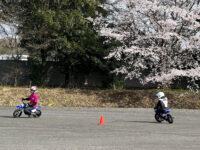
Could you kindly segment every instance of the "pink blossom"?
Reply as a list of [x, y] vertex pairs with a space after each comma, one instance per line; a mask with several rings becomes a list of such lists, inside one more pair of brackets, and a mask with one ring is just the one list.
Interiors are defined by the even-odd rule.
[[[120, 60], [122, 54], [127, 56], [123, 60], [128, 64], [114, 70], [115, 74], [121, 73], [126, 75], [126, 78], [131, 78], [135, 77], [140, 78], [142, 83], [155, 82], [160, 82], [164, 84], [170, 83], [174, 78], [181, 76], [185, 76], [193, 79], [195, 85], [195, 81], [200, 79], [200, 23], [196, 20], [200, 18], [200, 4], [198, 0], [189, 1], [185, 0], [175, 0], [177, 1], [167, 0], [163, 1], [157, 0], [117, 0], [108, 2], [105, 8], [113, 11], [108, 18], [104, 18], [109, 23], [115, 24], [113, 28], [109, 28], [103, 23], [100, 29], [100, 33], [105, 36], [115, 38], [123, 43], [123, 48], [118, 48], [107, 57], [106, 58], [115, 57]], [[149, 74], [144, 76], [143, 72], [149, 70]], [[199, 85], [195, 87], [199, 89]]]

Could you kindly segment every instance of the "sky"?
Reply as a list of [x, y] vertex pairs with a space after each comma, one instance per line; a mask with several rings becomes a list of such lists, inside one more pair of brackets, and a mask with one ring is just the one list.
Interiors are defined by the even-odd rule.
[[[0, 39], [7, 37], [13, 37], [11, 36], [15, 35], [16, 29], [12, 26], [7, 25], [2, 23], [0, 23]], [[3, 30], [5, 30], [6, 33], [5, 34]], [[7, 34], [9, 35], [6, 35]]]

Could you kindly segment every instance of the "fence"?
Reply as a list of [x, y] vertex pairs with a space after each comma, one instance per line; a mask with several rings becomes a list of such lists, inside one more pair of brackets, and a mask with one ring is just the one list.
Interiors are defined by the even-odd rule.
[[[27, 61], [24, 61], [8, 59], [2, 60], [1, 58], [0, 63], [0, 85], [6, 86], [4, 85], [20, 86], [29, 85], [32, 83], [31, 74], [31, 69], [32, 65], [31, 62]], [[64, 74], [61, 73], [55, 69], [55, 65], [53, 61], [49, 61], [47, 64], [47, 73], [48, 71], [47, 76], [45, 83], [45, 85], [53, 87], [60, 87], [64, 86], [65, 82], [65, 78]], [[101, 76], [97, 74], [92, 74], [94, 75], [90, 75], [86, 78], [88, 78], [85, 82], [86, 86], [101, 87], [102, 85]], [[72, 78], [70, 82], [76, 86], [77, 82], [73, 80]]]
[[[22, 86], [29, 85], [32, 83], [31, 74], [31, 66], [32, 68], [31, 62], [28, 61], [12, 60], [5, 59], [7, 60], [0, 60], [0, 85]], [[48, 68], [47, 79], [46, 77], [45, 85], [53, 87], [60, 87], [64, 86], [65, 82], [65, 75], [56, 70], [54, 66], [55, 66], [54, 62], [50, 61], [47, 64]], [[75, 81], [80, 79], [75, 79], [71, 78], [70, 82], [72, 87], [78, 87], [79, 82], [84, 82], [85, 86], [92, 87], [100, 87], [104, 86], [105, 75], [100, 74], [96, 73], [92, 73], [86, 77], [85, 81]], [[140, 85], [138, 81], [136, 80], [130, 80], [132, 81], [127, 81], [127, 85], [126, 83], [125, 86], [130, 87], [139, 87]]]
[[[32, 68], [31, 62], [27, 61], [13, 60], [0, 60], [0, 85], [4, 86], [8, 85], [15, 86], [26, 86], [31, 84], [32, 83], [31, 74], [31, 66]], [[65, 84], [65, 75], [61, 73], [54, 68], [55, 64], [52, 60], [47, 63], [48, 68], [47, 71], [48, 71], [45, 83], [46, 86], [57, 87], [63, 87]], [[71, 83], [71, 87], [78, 87], [79, 82], [85, 82], [85, 86], [92, 87], [103, 87], [104, 85], [105, 79], [105, 75], [100, 74], [96, 73], [92, 73], [85, 78], [81, 78], [82, 81], [78, 81], [78, 79], [75, 79], [71, 78], [70, 83]], [[133, 79], [131, 80], [127, 80], [123, 82], [119, 82], [119, 86], [123, 87], [124, 88], [156, 88], [156, 84], [141, 85], [138, 79]], [[171, 85], [175, 88], [187, 88], [186, 77], [182, 77], [174, 81], [174, 85]], [[198, 83], [200, 87], [200, 81], [196, 82]]]

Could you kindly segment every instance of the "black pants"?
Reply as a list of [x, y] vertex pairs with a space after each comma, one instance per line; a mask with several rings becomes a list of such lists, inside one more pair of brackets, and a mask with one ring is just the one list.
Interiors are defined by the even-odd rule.
[[166, 110], [160, 109], [159, 110], [158, 108], [157, 113], [161, 115], [164, 113], [165, 113]]
[[30, 115], [31, 115], [33, 109], [35, 109], [35, 108], [30, 106], [30, 107], [25, 108], [24, 110], [25, 114]]

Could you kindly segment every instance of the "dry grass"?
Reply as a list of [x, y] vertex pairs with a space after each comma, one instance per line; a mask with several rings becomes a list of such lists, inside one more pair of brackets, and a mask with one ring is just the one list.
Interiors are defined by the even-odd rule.
[[[157, 99], [155, 95], [159, 90], [98, 90], [74, 89], [52, 88], [39, 88], [38, 94], [39, 98], [39, 105], [46, 106], [54, 106], [61, 107], [65, 106], [72, 107], [123, 107], [127, 108], [131, 107], [135, 107], [152, 108], [157, 103]], [[164, 90], [169, 101], [170, 108], [200, 109], [200, 93], [186, 91], [180, 90]], [[18, 88], [10, 87], [0, 87], [0, 106], [13, 106], [17, 105], [21, 103], [21, 97], [28, 97], [30, 93], [29, 92], [29, 88], [23, 87], [16, 87]]]

